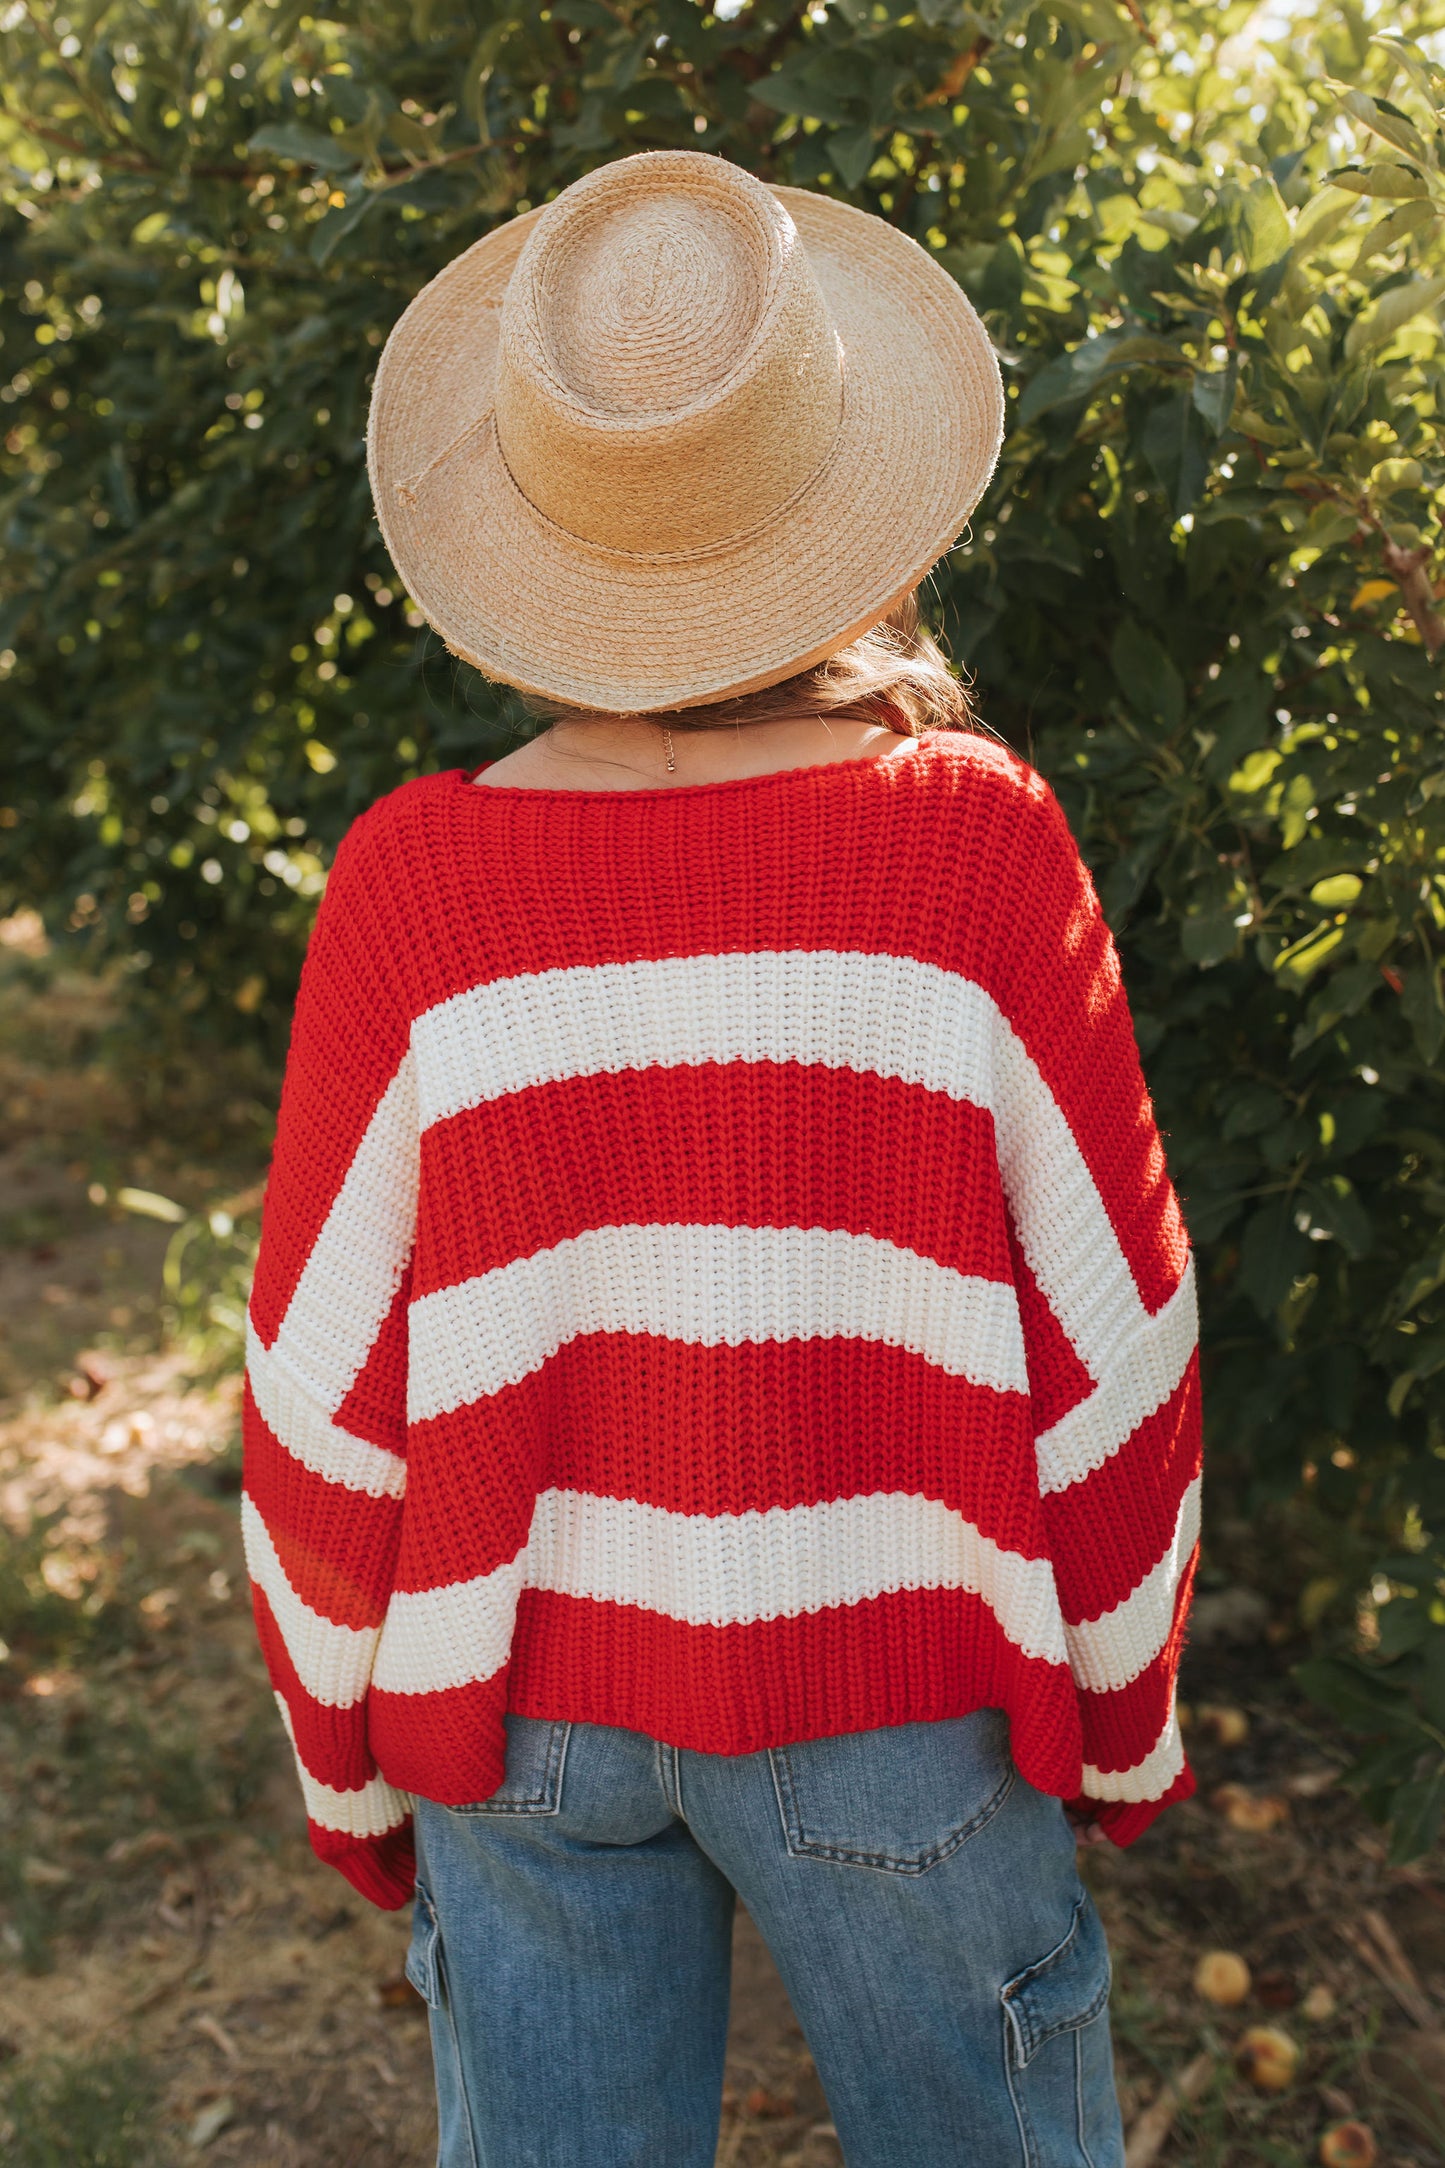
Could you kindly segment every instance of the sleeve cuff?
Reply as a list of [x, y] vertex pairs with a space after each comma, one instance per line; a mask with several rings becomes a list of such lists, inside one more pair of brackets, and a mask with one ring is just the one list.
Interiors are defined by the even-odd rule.
[[1146, 1832], [1165, 1809], [1191, 1797], [1197, 1788], [1193, 1771], [1187, 1764], [1165, 1792], [1156, 1799], [1144, 1801], [1101, 1801], [1082, 1795], [1069, 1802], [1071, 1809], [1094, 1820], [1113, 1844], [1122, 1849], [1127, 1848]]
[[356, 1839], [309, 1824], [309, 1833], [313, 1849], [318, 1857], [338, 1870], [364, 1898], [381, 1909], [395, 1912], [412, 1899], [415, 1882], [415, 1852], [411, 1817], [379, 1838]]

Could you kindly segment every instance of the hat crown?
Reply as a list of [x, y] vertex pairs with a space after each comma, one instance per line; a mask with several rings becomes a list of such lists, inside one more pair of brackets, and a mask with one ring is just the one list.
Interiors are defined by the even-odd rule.
[[743, 170], [695, 152], [640, 153], [600, 169], [569, 189], [542, 213], [518, 260], [503, 298], [494, 400], [498, 442], [514, 481], [534, 506], [567, 533], [599, 547], [631, 553], [676, 553], [740, 538], [791, 500], [822, 466], [839, 430], [843, 364], [838, 337], [793, 221], [775, 195]]

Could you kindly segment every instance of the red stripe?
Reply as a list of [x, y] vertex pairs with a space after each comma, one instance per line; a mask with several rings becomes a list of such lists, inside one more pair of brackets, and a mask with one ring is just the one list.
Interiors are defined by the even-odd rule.
[[1033, 1557], [1046, 1555], [1043, 1517], [1033, 1467], [1027, 1400], [955, 1379], [906, 1351], [848, 1338], [710, 1348], [623, 1334], [582, 1336], [563, 1347], [543, 1369], [489, 1399], [412, 1428], [409, 1460], [410, 1484], [395, 1585], [410, 1591], [468, 1579], [513, 1556], [526, 1539], [534, 1495], [550, 1486], [626, 1498], [685, 1514], [722, 1515], [891, 1491], [930, 1497], [956, 1509], [1002, 1547]]
[[[1062, 1796], [1078, 1786], [1081, 1760], [1077, 1707], [1066, 1670], [1020, 1656], [980, 1600], [957, 1592], [917, 1591], [760, 1626], [692, 1627], [634, 1607], [600, 1604], [530, 1590], [522, 1596], [511, 1672], [477, 1686], [414, 1697], [371, 1691], [368, 1717], [374, 1750], [389, 1783], [452, 1805], [480, 1801], [501, 1781], [504, 1759], [503, 1706], [527, 1715], [615, 1725], [702, 1752], [736, 1754], [837, 1733], [964, 1715], [981, 1706], [1000, 1706], [1011, 1712], [1013, 1757], [1029, 1782]], [[947, 1659], [929, 1674], [919, 1672], [918, 1647], [937, 1647]]]
[[1164, 1554], [1174, 1534], [1181, 1500], [1202, 1467], [1198, 1363], [1196, 1355], [1170, 1399], [1133, 1432], [1124, 1447], [1084, 1480], [1043, 1499], [1049, 1554], [1054, 1558], [1063, 1617], [1071, 1623], [1100, 1617], [1126, 1598]]
[[433, 1126], [423, 1137], [415, 1294], [452, 1285], [596, 1227], [633, 1224], [825, 1227], [876, 1236], [966, 1273], [1007, 1282], [1010, 1268], [992, 1117], [967, 1101], [875, 1073], [800, 1064], [708, 1063], [565, 1078], [504, 1096]]
[[489, 1797], [502, 1781], [505, 1771], [504, 1712], [508, 1704], [505, 1666], [493, 1679], [417, 1696], [386, 1694], [373, 1687], [367, 1704], [369, 1737], [384, 1775], [395, 1788], [449, 1805], [471, 1804]]
[[1011, 1225], [1009, 1231], [1010, 1267], [1020, 1311], [1032, 1408], [1032, 1424], [1035, 1436], [1048, 1429], [1092, 1393], [1096, 1384], [1038, 1287]]
[[317, 1858], [338, 1869], [365, 1899], [385, 1910], [397, 1910], [411, 1901], [415, 1891], [416, 1861], [411, 1820], [379, 1838], [359, 1839], [308, 1822], [308, 1836]]
[[1177, 1286], [1187, 1261], [1188, 1244], [1140, 1065], [1116, 948], [1061, 808], [1045, 784], [1034, 776], [1020, 788], [1019, 809], [1026, 812], [1011, 869], [1027, 892], [1015, 900], [1027, 913], [1027, 956], [1039, 960], [1039, 968], [1021, 971], [1002, 999], [1005, 1013], [1061, 1108], [1089, 1168], [1148, 1311], [1156, 1314]]
[[243, 1417], [245, 1488], [266, 1525], [289, 1581], [307, 1607], [338, 1624], [362, 1628], [380, 1623], [393, 1580], [401, 1517], [399, 1500], [375, 1497], [334, 1486], [288, 1454], [258, 1413], [248, 1387]]
[[[1076, 1701], [1066, 1669], [1020, 1655], [982, 1599], [960, 1591], [906, 1591], [823, 1612], [751, 1625], [695, 1627], [631, 1606], [595, 1603], [529, 1590], [521, 1598], [508, 1704], [526, 1714], [579, 1717], [636, 1729], [682, 1747], [730, 1755], [841, 1732], [963, 1715], [980, 1706], [1003, 1706], [1013, 1719], [1013, 1752], [1022, 1772], [1040, 1788], [1061, 1790], [1077, 1783], [1081, 1757]], [[936, 1654], [927, 1670], [917, 1660], [922, 1647]]]
[[341, 844], [309, 944], [294, 1016], [263, 1221], [263, 1238], [250, 1308], [264, 1344], [272, 1345], [310, 1252], [381, 1098], [406, 1051], [410, 1020], [385, 976], [393, 933], [373, 915], [385, 899], [369, 876], [376, 812], [355, 825]]
[[1123, 1848], [1136, 1842], [1168, 1806], [1190, 1798], [1197, 1788], [1193, 1771], [1186, 1765], [1169, 1789], [1156, 1800], [1145, 1802], [1096, 1802], [1083, 1797], [1072, 1803], [1086, 1809], [1105, 1831], [1113, 1843]]
[[339, 1428], [404, 1457], [406, 1450], [406, 1402], [408, 1357], [407, 1320], [413, 1273], [409, 1265], [398, 1287], [393, 1303], [359, 1375], [333, 1418]]
[[1084, 1738], [1084, 1759], [1093, 1767], [1107, 1771], [1124, 1771], [1136, 1767], [1155, 1746], [1165, 1725], [1184, 1639], [1187, 1612], [1199, 1555], [1195, 1547], [1177, 1589], [1170, 1635], [1159, 1655], [1128, 1686], [1106, 1694], [1079, 1689], [1078, 1698]]

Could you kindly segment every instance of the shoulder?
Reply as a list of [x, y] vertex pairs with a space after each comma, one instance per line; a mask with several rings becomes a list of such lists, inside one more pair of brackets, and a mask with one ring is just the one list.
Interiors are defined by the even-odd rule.
[[457, 798], [466, 781], [465, 772], [453, 769], [412, 778], [394, 788], [357, 814], [343, 834], [334, 854], [327, 892], [408, 853]]
[[981, 833], [986, 832], [1017, 847], [1074, 852], [1073, 841], [1064, 812], [1051, 785], [1041, 773], [1001, 741], [971, 732], [946, 730], [930, 734], [920, 767], [920, 783], [930, 794], [953, 801], [959, 816]]

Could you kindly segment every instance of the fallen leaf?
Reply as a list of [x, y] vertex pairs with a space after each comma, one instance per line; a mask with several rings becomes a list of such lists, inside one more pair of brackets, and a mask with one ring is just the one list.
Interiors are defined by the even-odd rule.
[[217, 2019], [209, 2013], [203, 2013], [192, 2020], [194, 2029], [209, 2038], [231, 2062], [238, 2063], [242, 2060], [241, 2054], [234, 2040]]
[[1260, 1974], [1255, 1983], [1255, 1997], [1265, 2008], [1282, 2009], [1294, 2007], [1299, 1999], [1298, 1986], [1293, 1976], [1282, 1968], [1273, 1968]]
[[402, 1974], [378, 1983], [375, 1991], [377, 2000], [385, 2009], [426, 2009], [425, 1999], [403, 1973]]
[[1164, 2147], [1181, 2105], [1197, 2099], [1205, 2090], [1214, 2069], [1214, 2059], [1202, 2052], [1161, 2088], [1157, 2097], [1140, 2115], [1128, 2134], [1125, 2156], [1125, 2168], [1151, 2168]]
[[236, 2104], [232, 2096], [226, 2095], [213, 2101], [201, 2110], [192, 2123], [187, 2135], [189, 2144], [195, 2149], [205, 2149], [235, 2117]]
[[762, 2119], [773, 2119], [791, 2117], [796, 2111], [796, 2101], [792, 2096], [771, 2094], [763, 2086], [756, 2086], [746, 2096], [743, 2104], [745, 2112], [750, 2116]]

